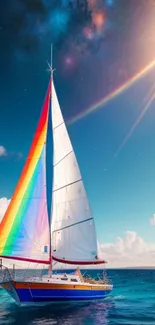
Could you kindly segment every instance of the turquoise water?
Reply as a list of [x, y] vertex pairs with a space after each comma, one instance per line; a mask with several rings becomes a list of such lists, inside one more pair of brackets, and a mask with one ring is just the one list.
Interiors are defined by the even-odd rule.
[[[25, 324], [54, 325], [105, 325], [155, 325], [155, 270], [109, 270], [108, 275], [112, 280], [114, 285], [114, 289], [111, 296], [103, 301], [86, 303], [81, 305], [81, 304], [61, 306], [63, 305], [55, 306], [50, 305], [39, 307], [17, 307], [14, 302], [3, 289], [0, 289], [0, 325], [6, 324], [27, 325]], [[95, 277], [99, 271], [88, 271], [91, 275]]]

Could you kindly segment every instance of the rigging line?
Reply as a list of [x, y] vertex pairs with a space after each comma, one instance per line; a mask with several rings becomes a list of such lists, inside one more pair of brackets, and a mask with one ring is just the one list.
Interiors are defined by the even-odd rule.
[[79, 182], [83, 180], [82, 179], [81, 177], [79, 180], [72, 182], [61, 187], [54, 190], [52, 191], [55, 192], [69, 186]]
[[52, 166], [54, 167], [56, 166], [61, 162], [68, 156], [73, 152], [73, 149], [68, 153], [56, 163]]
[[80, 224], [91, 220], [94, 218], [92, 217], [87, 219], [86, 219], [75, 223], [64, 227], [58, 229], [53, 231], [53, 233], [66, 229]]
[[63, 124], [64, 124], [64, 121], [62, 122], [55, 127], [54, 126], [53, 131]]

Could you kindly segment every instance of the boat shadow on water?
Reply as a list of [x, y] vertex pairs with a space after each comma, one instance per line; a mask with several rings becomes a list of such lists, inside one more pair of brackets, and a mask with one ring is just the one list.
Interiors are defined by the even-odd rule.
[[72, 324], [76, 325], [85, 324], [93, 324], [94, 320], [99, 324], [104, 324], [104, 325], [108, 324], [108, 315], [111, 309], [113, 309], [115, 305], [112, 300], [108, 299], [108, 300], [97, 302], [98, 301], [88, 302], [76, 303], [76, 305], [72, 303], [63, 304], [48, 304], [40, 306], [41, 305], [29, 305], [31, 304], [22, 305], [20, 308], [14, 304], [8, 306], [5, 311], [3, 309], [3, 317], [0, 312], [0, 323], [1, 321], [1, 315], [4, 320], [9, 319], [11, 323], [16, 324], [20, 324], [24, 325], [29, 324], [33, 322], [33, 324], [66, 324], [72, 325]]

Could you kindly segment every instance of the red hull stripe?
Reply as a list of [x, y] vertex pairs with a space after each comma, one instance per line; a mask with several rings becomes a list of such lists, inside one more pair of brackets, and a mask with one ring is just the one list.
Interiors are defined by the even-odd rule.
[[51, 264], [51, 263], [50, 259], [49, 261], [40, 260], [36, 260], [28, 258], [15, 257], [11, 256], [6, 256], [0, 255], [1, 258], [11, 259], [16, 260], [29, 262], [43, 264], [49, 264], [47, 265]]
[[103, 260], [89, 261], [72, 261], [64, 259], [60, 259], [53, 256], [52, 259], [55, 261], [66, 264], [79, 265], [91, 265], [104, 264], [107, 262]]

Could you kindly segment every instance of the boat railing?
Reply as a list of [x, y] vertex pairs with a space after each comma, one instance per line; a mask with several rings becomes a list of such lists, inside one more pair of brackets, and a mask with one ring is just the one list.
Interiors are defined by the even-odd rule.
[[0, 262], [0, 284], [4, 284], [9, 282], [13, 280], [14, 278], [14, 270], [11, 270], [6, 267], [3, 265], [2, 264], [1, 260]]
[[112, 285], [112, 282], [107, 275], [106, 271], [104, 270], [103, 274], [102, 275], [102, 276], [99, 274], [98, 273], [96, 278], [94, 278], [87, 274], [87, 270], [83, 275], [83, 281], [87, 283], [94, 284], [99, 284]]
[[103, 284], [108, 285], [112, 284], [111, 280], [107, 279], [108, 278], [104, 279], [95, 279], [91, 277], [84, 277], [84, 282], [91, 284]]

